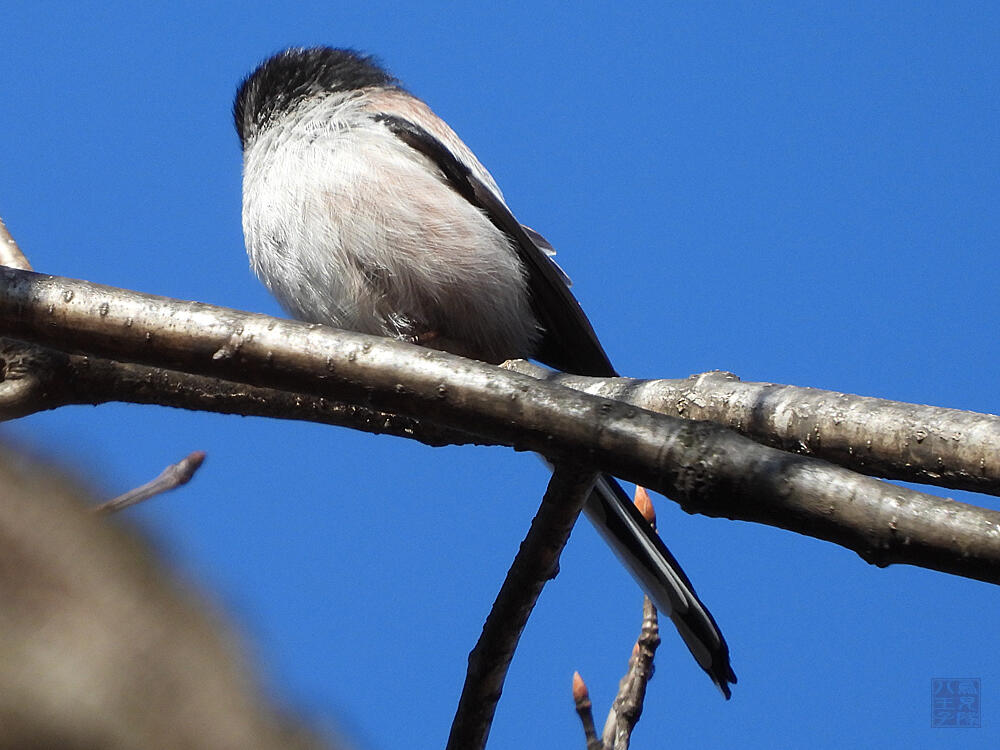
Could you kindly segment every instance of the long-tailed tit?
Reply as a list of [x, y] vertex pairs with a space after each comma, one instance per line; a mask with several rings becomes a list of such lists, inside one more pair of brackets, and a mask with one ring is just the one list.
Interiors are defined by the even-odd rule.
[[[616, 373], [560, 269], [551, 261], [552, 247], [538, 234], [517, 223], [492, 177], [450, 127], [370, 58], [346, 49], [289, 49], [265, 61], [241, 84], [234, 105], [235, 124], [243, 149], [243, 227], [251, 266], [280, 302], [296, 318], [361, 332], [403, 338], [490, 362], [529, 357], [570, 373], [612, 377]], [[600, 477], [584, 511], [662, 613], [668, 613], [694, 657], [728, 698], [735, 679], [724, 637], [677, 562], [612, 476]]]

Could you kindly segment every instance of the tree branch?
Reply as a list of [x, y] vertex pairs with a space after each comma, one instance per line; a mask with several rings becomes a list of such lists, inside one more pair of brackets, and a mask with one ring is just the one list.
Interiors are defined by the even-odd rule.
[[[821, 458], [866, 475], [1000, 495], [1000, 416], [913, 404], [802, 387], [761, 383], [743, 383], [730, 373], [711, 372], [680, 379], [591, 378], [554, 372], [522, 360], [505, 363], [505, 368], [543, 380], [668, 415], [722, 424], [763, 444], [789, 452]], [[483, 437], [352, 404], [158, 368], [81, 355], [70, 355], [24, 342], [0, 339], [0, 420], [19, 418], [38, 411], [74, 404], [96, 404], [118, 401], [254, 416], [312, 421], [414, 439], [431, 446], [496, 443]]]
[[[608, 714], [602, 734], [602, 746], [608, 750], [628, 750], [632, 733], [642, 713], [648, 683], [653, 674], [655, 653], [660, 644], [658, 614], [649, 596], [643, 596], [643, 615], [640, 633], [631, 653], [626, 674], [619, 683], [619, 688]], [[647, 521], [656, 529], [655, 510], [645, 488], [636, 486], [634, 503]]]
[[1000, 513], [889, 485], [823, 462], [762, 446], [727, 429], [705, 422], [680, 420], [443, 353], [395, 341], [201, 304], [174, 300], [72, 280], [0, 268], [0, 333], [67, 350], [84, 350], [106, 357], [343, 401], [432, 422], [524, 450], [537, 451], [555, 461], [582, 462], [663, 493], [691, 512], [762, 522], [839, 543], [879, 566], [899, 561], [1000, 583]]
[[484, 747], [511, 659], [526, 622], [545, 583], [557, 575], [559, 557], [596, 479], [596, 472], [571, 464], [557, 464], [539, 509], [507, 575], [484, 626], [480, 639], [471, 653], [465, 682], [447, 745], [447, 750], [479, 750]]
[[592, 704], [587, 687], [579, 672], [574, 672], [572, 683], [572, 691], [575, 707], [583, 728], [587, 750], [604, 750], [604, 745], [601, 739], [597, 737], [593, 717]]
[[158, 495], [186, 484], [202, 464], [206, 454], [202, 451], [194, 451], [180, 461], [167, 467], [154, 479], [101, 504], [93, 509], [96, 514], [109, 514], [120, 511]]
[[866, 475], [1000, 495], [1000, 416], [908, 403], [802, 387], [764, 383], [745, 383], [732, 373], [708, 372], [681, 380], [639, 380], [627, 378], [596, 378], [555, 373], [520, 359], [503, 365], [509, 369], [596, 395], [620, 400], [648, 410], [687, 419], [705, 420], [724, 425], [763, 444], [789, 452], [821, 458]]
[[630, 657], [627, 671], [620, 682], [618, 691], [608, 715], [602, 734], [602, 743], [607, 750], [628, 750], [632, 733], [642, 713], [647, 685], [653, 674], [653, 660], [660, 641], [657, 611], [647, 595], [643, 605], [643, 618], [641, 630]]
[[351, 428], [375, 434], [388, 434], [416, 440], [432, 447], [459, 444], [492, 444], [467, 433], [381, 411], [311, 395], [249, 385], [244, 383], [138, 364], [121, 362], [89, 355], [71, 354], [22, 341], [0, 337], [0, 422], [67, 405], [94, 405], [112, 402], [158, 405], [193, 410], [314, 422]]
[[5, 444], [0, 446], [0, 540], [0, 635], [0, 747], [5, 749], [54, 748], [61, 750], [177, 750], [317, 750], [343, 747], [343, 743], [327, 744], [288, 715], [262, 687], [258, 672], [231, 626], [220, 621], [218, 609], [163, 566], [146, 540], [122, 524], [95, 517], [92, 498], [59, 467], [40, 463]]
[[0, 217], [0, 265], [28, 271], [32, 270], [30, 263], [7, 228], [5, 222]]

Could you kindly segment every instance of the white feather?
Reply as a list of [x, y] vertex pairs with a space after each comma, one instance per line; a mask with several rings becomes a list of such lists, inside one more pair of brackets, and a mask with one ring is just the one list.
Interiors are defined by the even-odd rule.
[[391, 107], [395, 92], [374, 88], [360, 92], [330, 94], [307, 100], [257, 135], [245, 148], [243, 224], [251, 266], [285, 308], [295, 317], [371, 334], [405, 337], [433, 334], [462, 342], [473, 351], [462, 352], [493, 362], [530, 354], [540, 334], [529, 303], [524, 271], [510, 242], [483, 214], [447, 185], [434, 165], [371, 117], [379, 111], [408, 118], [438, 137], [500, 196], [493, 180], [446, 125], [418, 100], [405, 97], [406, 107]]

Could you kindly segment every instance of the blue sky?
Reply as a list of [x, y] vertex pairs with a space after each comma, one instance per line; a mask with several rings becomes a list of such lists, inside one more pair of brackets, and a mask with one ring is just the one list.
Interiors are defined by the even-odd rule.
[[[367, 3], [354, 7], [300, 0], [294, 3], [30, 4], [5, 9], [0, 120], [0, 212], [39, 271], [280, 315], [247, 266], [240, 227], [240, 154], [229, 111], [237, 83], [262, 57], [291, 44], [350, 46], [373, 53], [456, 129], [495, 176], [519, 218], [548, 236], [614, 362], [627, 376], [674, 377], [720, 368], [743, 377], [996, 413], [998, 316], [1000, 13], [992, 3], [652, 4], [619, 11], [611, 3], [540, 4], [486, 11], [476, 5]], [[364, 748], [442, 747], [463, 679], [465, 659], [544, 488], [547, 474], [537, 459], [504, 449], [440, 449], [312, 425], [116, 405], [65, 409], [4, 427], [9, 435], [79, 468], [105, 496], [136, 486], [195, 448], [209, 456], [193, 484], [129, 513], [187, 579], [195, 581], [237, 622], [277, 698], [317, 722], [341, 728]], [[666, 632], [634, 747], [866, 747], [874, 736], [913, 747], [995, 747], [1000, 676], [995, 649], [1000, 612], [996, 587], [913, 568], [874, 569], [843, 548], [771, 528], [689, 516], [660, 498], [660, 529], [728, 636], [740, 682], [725, 704], [672, 632]], [[524, 635], [497, 714], [491, 747], [583, 747], [568, 688], [573, 670], [581, 670], [602, 710], [613, 696], [640, 620], [640, 594], [588, 526], [580, 524]], [[930, 693], [934, 677], [981, 677], [985, 704], [982, 730], [931, 730]]]

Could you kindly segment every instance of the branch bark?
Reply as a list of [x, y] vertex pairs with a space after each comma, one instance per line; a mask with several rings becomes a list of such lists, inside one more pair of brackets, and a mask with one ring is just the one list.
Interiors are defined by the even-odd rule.
[[[626, 674], [619, 683], [619, 688], [608, 714], [602, 734], [602, 746], [607, 750], [627, 750], [635, 727], [642, 713], [647, 687], [654, 671], [654, 656], [660, 644], [658, 613], [649, 597], [643, 596], [643, 617], [639, 635], [631, 653]], [[655, 510], [645, 489], [637, 486], [634, 503], [649, 523], [656, 529]]]
[[447, 750], [479, 750], [484, 747], [512, 657], [524, 628], [545, 583], [557, 575], [559, 558], [597, 476], [596, 472], [573, 464], [556, 465], [539, 509], [507, 575], [483, 628], [481, 636], [470, 655], [467, 674], [447, 745]]
[[381, 411], [311, 395], [249, 385], [244, 383], [157, 367], [117, 361], [91, 355], [71, 354], [24, 341], [0, 337], [0, 422], [68, 405], [93, 405], [116, 402], [156, 405], [217, 413], [308, 421], [351, 428], [375, 434], [387, 434], [416, 440], [432, 447], [457, 444], [492, 444], [467, 433]]
[[683, 421], [476, 362], [394, 341], [232, 310], [11, 269], [0, 269], [0, 333], [68, 351], [82, 350], [105, 357], [342, 401], [430, 422], [520, 449], [539, 452], [555, 461], [581, 462], [661, 492], [692, 512], [766, 523], [842, 544], [878, 566], [901, 562], [1000, 583], [1000, 513], [889, 485], [818, 460], [765, 447], [708, 422]]
[[597, 378], [555, 373], [520, 359], [503, 365], [509, 369], [595, 395], [618, 400], [646, 409], [681, 418], [710, 421], [728, 427], [760, 443], [789, 452], [821, 458], [866, 475], [984, 493], [1000, 496], [1000, 416], [908, 403], [802, 387], [765, 383], [744, 383], [733, 373], [711, 372], [680, 379], [641, 380], [626, 378]]
[[[990, 494], [1000, 496], [1000, 416], [887, 400], [802, 387], [763, 383], [744, 383], [731, 373], [711, 372], [680, 379], [593, 378], [554, 372], [522, 360], [505, 363], [504, 368], [539, 379], [675, 417], [716, 422], [747, 436], [757, 442], [789, 452], [821, 458], [866, 475]], [[73, 404], [96, 404], [119, 401], [252, 416], [311, 421], [418, 440], [426, 445], [497, 444], [483, 437], [386, 412], [309, 395], [247, 385], [243, 383], [84, 355], [73, 355], [10, 339], [0, 339], [0, 421]]]
[[652, 676], [655, 653], [660, 644], [658, 616], [655, 608], [647, 595], [644, 599], [641, 631], [630, 656], [627, 672], [620, 682], [618, 691], [608, 715], [602, 734], [602, 744], [606, 750], [628, 750], [632, 733], [642, 713], [648, 683]]

